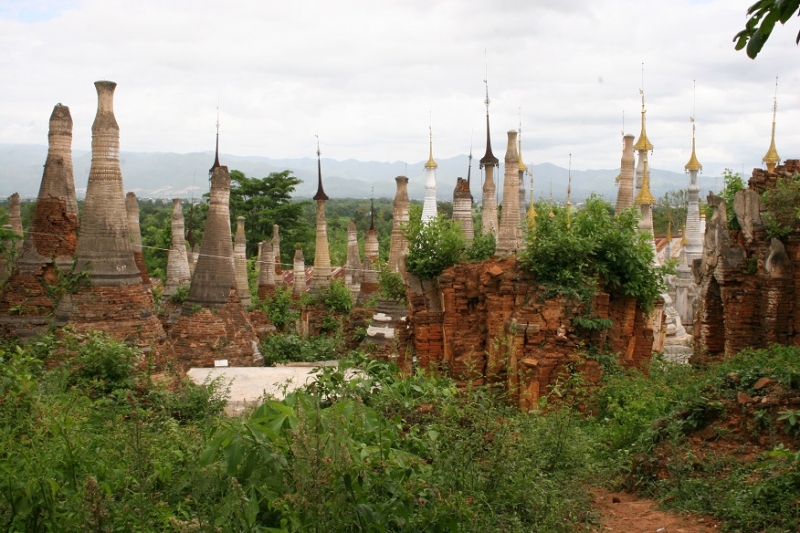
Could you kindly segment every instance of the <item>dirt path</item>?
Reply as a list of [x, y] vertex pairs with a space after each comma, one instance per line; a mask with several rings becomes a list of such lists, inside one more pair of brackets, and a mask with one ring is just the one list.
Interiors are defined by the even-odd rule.
[[603, 515], [601, 532], [648, 533], [707, 533], [719, 531], [719, 523], [710, 518], [687, 515], [678, 515], [657, 510], [655, 503], [649, 500], [640, 499], [634, 495], [626, 493], [609, 492], [601, 489], [593, 489], [595, 509]]

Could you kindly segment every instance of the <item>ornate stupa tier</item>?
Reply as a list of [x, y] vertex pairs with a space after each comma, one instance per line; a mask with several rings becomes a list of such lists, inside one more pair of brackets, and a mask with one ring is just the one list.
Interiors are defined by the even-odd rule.
[[396, 195], [393, 202], [393, 216], [391, 238], [388, 265], [391, 271], [400, 273], [405, 275], [405, 256], [408, 250], [408, 242], [405, 236], [404, 230], [404, 226], [409, 220], [409, 214], [410, 202], [407, 190], [408, 180], [407, 176], [397, 176], [395, 179], [397, 187]]
[[623, 147], [617, 197], [615, 208], [615, 215], [619, 215], [624, 210], [633, 207], [634, 203], [634, 155], [633, 144], [634, 136], [630, 134], [623, 136]]
[[191, 281], [191, 275], [186, 243], [185, 236], [184, 219], [182, 209], [182, 200], [176, 197], [173, 201], [173, 209], [171, 219], [171, 233], [172, 237], [168, 257], [165, 288], [164, 289], [164, 295], [169, 297], [176, 293], [179, 287], [188, 286]]
[[497, 252], [506, 254], [515, 253], [519, 248], [521, 243], [520, 234], [519, 183], [519, 164], [517, 148], [517, 132], [511, 129], [508, 133], [508, 144], [504, 162], [503, 207], [497, 241]]

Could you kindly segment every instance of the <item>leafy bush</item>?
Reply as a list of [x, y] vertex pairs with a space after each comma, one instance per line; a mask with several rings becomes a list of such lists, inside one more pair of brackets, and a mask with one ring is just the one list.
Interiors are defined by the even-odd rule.
[[464, 257], [467, 261], [474, 262], [479, 262], [487, 260], [495, 254], [496, 248], [496, 241], [494, 233], [488, 232], [485, 234], [475, 236], [470, 246], [464, 251]]
[[585, 305], [590, 305], [592, 297], [597, 293], [599, 286], [609, 292], [636, 297], [641, 307], [646, 310], [652, 309], [655, 300], [664, 289], [663, 275], [670, 272], [670, 267], [653, 267], [653, 254], [652, 237], [639, 233], [637, 216], [634, 209], [627, 210], [616, 217], [612, 216], [605, 201], [593, 195], [587, 201], [584, 207], [577, 212], [568, 226], [565, 209], [554, 207], [554, 217], [541, 217], [534, 229], [528, 233], [526, 249], [520, 255], [521, 262], [535, 275], [538, 282], [554, 292], [577, 298]]
[[319, 298], [328, 310], [337, 313], [345, 313], [349, 312], [353, 305], [352, 298], [350, 292], [341, 279], [333, 279], [327, 287], [320, 293]]
[[188, 297], [189, 291], [189, 285], [185, 284], [180, 286], [176, 288], [174, 293], [170, 297], [170, 302], [177, 304], [181, 304], [185, 302]]
[[745, 189], [745, 185], [740, 173], [734, 173], [731, 169], [727, 168], [723, 170], [724, 187], [721, 193], [721, 197], [725, 200], [726, 208], [727, 223], [729, 229], [739, 229], [740, 227], [734, 208], [734, 198], [736, 193]]
[[460, 261], [466, 246], [464, 238], [457, 221], [445, 219], [442, 214], [429, 221], [423, 223], [420, 218], [415, 216], [416, 209], [412, 205], [412, 215], [405, 229], [405, 233], [409, 243], [409, 249], [406, 258], [406, 270], [410, 273], [414, 274], [423, 279], [432, 279], [438, 277], [444, 269], [453, 265]]
[[406, 303], [405, 284], [402, 277], [399, 273], [392, 271], [387, 263], [380, 263], [378, 270], [378, 279], [381, 292], [381, 296], [399, 303]]
[[265, 359], [265, 366], [273, 366], [278, 363], [297, 362], [307, 362], [324, 361], [337, 359], [341, 343], [341, 339], [337, 336], [332, 337], [320, 336], [305, 338], [295, 334], [278, 334], [267, 336], [261, 343], [260, 349]]
[[291, 289], [284, 286], [278, 286], [273, 295], [265, 299], [262, 303], [262, 307], [273, 325], [280, 331], [286, 331], [287, 327], [297, 321], [300, 317], [300, 313], [294, 306], [292, 300]]
[[83, 336], [78, 347], [78, 355], [71, 361], [68, 383], [100, 394], [106, 394], [119, 389], [130, 389], [135, 383], [133, 372], [136, 360], [139, 355], [138, 349], [114, 341], [105, 333], [93, 331]]
[[800, 211], [800, 174], [790, 178], [779, 176], [776, 181], [775, 188], [765, 191], [762, 196], [762, 202], [768, 213], [766, 222], [768, 235], [770, 231], [775, 232], [776, 227], [782, 234], [775, 236], [779, 238], [787, 235], [800, 226], [800, 219], [798, 215]]

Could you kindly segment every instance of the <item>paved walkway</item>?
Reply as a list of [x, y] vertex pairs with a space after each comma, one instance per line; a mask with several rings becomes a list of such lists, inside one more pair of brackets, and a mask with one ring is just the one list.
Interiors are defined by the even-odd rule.
[[324, 363], [269, 367], [230, 367], [208, 368], [193, 368], [188, 371], [188, 377], [198, 384], [222, 376], [226, 381], [230, 381], [230, 394], [226, 412], [230, 415], [238, 415], [249, 406], [258, 405], [266, 394], [280, 400], [287, 394], [313, 381], [315, 376], [310, 373], [318, 366], [338, 363], [334, 361]]

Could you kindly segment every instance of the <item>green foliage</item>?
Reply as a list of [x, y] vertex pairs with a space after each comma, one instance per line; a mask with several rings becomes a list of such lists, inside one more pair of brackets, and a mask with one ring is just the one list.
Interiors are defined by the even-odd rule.
[[354, 304], [349, 290], [341, 279], [332, 279], [328, 286], [323, 289], [318, 296], [319, 300], [323, 303], [328, 311], [336, 313], [348, 313]]
[[729, 229], [739, 229], [740, 227], [734, 208], [734, 202], [735, 194], [740, 191], [745, 189], [745, 185], [740, 173], [735, 173], [731, 170], [727, 168], [723, 170], [724, 187], [721, 193], [721, 197], [725, 200], [726, 208], [727, 223]]
[[[752, 59], [756, 58], [771, 34], [777, 21], [785, 25], [800, 9], [800, 0], [759, 0], [748, 8], [747, 13], [748, 18], [744, 29], [734, 35], [735, 49], [740, 50], [746, 47], [746, 55]], [[800, 41], [800, 31], [797, 36], [796, 43]]]
[[404, 231], [409, 242], [409, 249], [406, 258], [406, 270], [410, 273], [414, 274], [423, 279], [432, 279], [438, 277], [443, 270], [457, 263], [461, 258], [466, 246], [463, 235], [457, 222], [445, 219], [442, 214], [423, 224], [416, 208], [412, 205], [410, 219]]
[[475, 236], [470, 246], [465, 249], [464, 256], [464, 260], [471, 262], [481, 262], [489, 259], [495, 254], [496, 248], [496, 242], [494, 233], [489, 232], [489, 233]]
[[405, 284], [402, 277], [399, 273], [392, 271], [387, 263], [380, 263], [378, 266], [378, 279], [380, 287], [381, 295], [386, 298], [399, 303], [406, 303]]
[[174, 293], [169, 298], [172, 303], [181, 304], [187, 300], [189, 292], [189, 284], [186, 285], [182, 285], [176, 288]]
[[281, 285], [276, 287], [275, 293], [267, 298], [260, 304], [273, 325], [280, 331], [286, 331], [288, 327], [295, 323], [299, 318], [301, 313], [293, 306], [291, 288]]
[[679, 234], [686, 220], [688, 205], [688, 191], [685, 189], [667, 191], [662, 197], [658, 198], [652, 212], [653, 220], [653, 230], [656, 235], [663, 235], [667, 234], [670, 221], [673, 235]]
[[790, 178], [779, 176], [776, 181], [774, 188], [766, 191], [762, 194], [761, 201], [767, 212], [763, 216], [769, 237], [783, 238], [787, 236], [794, 230], [800, 228], [800, 219], [798, 215], [800, 211], [800, 174]]
[[554, 292], [577, 298], [585, 305], [590, 305], [592, 297], [597, 293], [598, 285], [608, 292], [636, 297], [641, 307], [646, 310], [652, 309], [655, 300], [663, 290], [663, 275], [669, 272], [669, 267], [653, 267], [652, 236], [642, 235], [638, 230], [638, 222], [634, 209], [628, 210], [615, 217], [609, 212], [608, 205], [598, 197], [592, 195], [581, 210], [577, 211], [568, 226], [566, 211], [559, 207], [554, 207], [554, 217], [540, 217], [532, 231], [528, 232], [526, 249], [521, 254], [521, 262], [535, 274], [538, 282]]
[[[236, 169], [230, 172], [231, 182], [230, 204], [231, 208], [231, 217], [234, 228], [237, 216], [244, 216], [246, 220], [247, 256], [257, 256], [259, 243], [272, 237], [274, 224], [280, 224], [281, 242], [305, 242], [313, 239], [313, 226], [308, 224], [303, 218], [303, 208], [311, 203], [307, 201], [293, 201], [292, 196], [297, 186], [301, 183], [300, 179], [292, 175], [291, 171], [274, 172], [263, 178], [251, 178]], [[282, 260], [291, 262], [292, 258], [288, 255], [282, 255]], [[288, 249], [281, 252], [288, 254]]]
[[341, 339], [335, 336], [331, 337], [322, 335], [305, 338], [295, 334], [278, 334], [268, 336], [261, 342], [260, 349], [264, 357], [265, 366], [273, 366], [280, 363], [297, 362], [310, 362], [334, 360], [338, 358], [341, 347]]
[[69, 371], [68, 384], [80, 387], [88, 391], [93, 395], [101, 394], [107, 394], [119, 389], [130, 389], [134, 383], [133, 372], [138, 351], [136, 349], [111, 340], [108, 335], [100, 332], [90, 332], [83, 338], [78, 346], [77, 356], [71, 361]]

